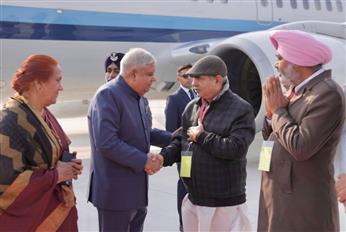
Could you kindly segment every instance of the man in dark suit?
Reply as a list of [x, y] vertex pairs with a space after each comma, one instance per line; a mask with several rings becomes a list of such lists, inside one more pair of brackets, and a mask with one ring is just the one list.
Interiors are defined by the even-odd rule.
[[160, 165], [157, 161], [150, 159], [150, 145], [163, 146], [169, 143], [171, 137], [170, 133], [156, 129], [152, 129], [151, 112], [144, 94], [149, 91], [151, 85], [155, 80], [155, 58], [144, 49], [136, 48], [129, 51], [122, 59], [120, 73], [116, 79], [108, 82], [98, 89], [90, 105], [88, 115], [88, 121], [91, 149], [91, 160], [90, 183], [88, 199], [98, 209], [99, 223], [99, 231], [122, 231], [137, 232], [143, 231], [143, 226], [147, 211], [148, 199], [148, 174], [152, 174], [160, 169]]
[[[166, 125], [166, 130], [172, 132], [178, 129], [181, 125], [181, 116], [184, 110], [186, 105], [197, 95], [195, 93], [192, 89], [192, 79], [184, 74], [193, 66], [191, 64], [187, 64], [178, 68], [177, 73], [177, 78], [176, 76], [177, 81], [180, 85], [179, 89], [174, 93], [168, 96], [165, 111], [166, 120], [165, 127]], [[179, 215], [180, 231], [183, 231], [181, 212], [181, 207], [182, 201], [187, 192], [185, 188], [181, 179], [179, 178], [177, 185], [177, 207]], [[177, 164], [178, 174], [180, 171], [180, 163]]]

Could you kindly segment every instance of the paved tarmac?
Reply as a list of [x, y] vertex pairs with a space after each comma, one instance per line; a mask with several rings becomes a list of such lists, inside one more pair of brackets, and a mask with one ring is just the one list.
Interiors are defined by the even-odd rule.
[[[148, 212], [144, 227], [144, 231], [178, 231], [179, 226], [176, 205], [176, 185], [178, 176], [175, 164], [174, 166], [161, 169], [159, 173], [149, 177], [149, 201]], [[98, 231], [98, 225], [97, 210], [91, 203], [87, 203], [86, 199], [90, 164], [90, 146], [87, 128], [87, 121], [85, 116], [80, 118], [65, 118], [59, 120], [69, 136], [72, 140], [71, 149], [78, 151], [78, 157], [83, 159], [84, 168], [83, 173], [78, 180], [74, 182], [74, 186], [77, 198], [77, 205], [79, 218], [78, 223], [80, 231]], [[259, 132], [255, 138], [249, 149], [248, 156], [247, 175], [247, 205], [253, 231], [256, 231], [258, 208], [258, 204], [260, 184], [260, 173], [257, 169], [258, 165], [258, 156], [262, 140]], [[156, 99], [149, 101], [153, 116], [153, 127], [164, 129], [164, 112], [165, 100]], [[341, 231], [346, 231], [345, 213], [340, 204], [339, 210], [341, 216], [340, 217]], [[158, 147], [152, 147], [151, 151], [159, 151]]]

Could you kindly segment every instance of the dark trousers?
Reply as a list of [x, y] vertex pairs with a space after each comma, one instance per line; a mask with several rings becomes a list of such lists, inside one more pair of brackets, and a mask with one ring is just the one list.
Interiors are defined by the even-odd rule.
[[98, 212], [99, 224], [99, 232], [112, 232], [116, 231], [123, 232], [142, 232], [145, 218], [147, 213], [147, 209], [145, 208], [133, 210], [123, 211], [104, 210], [97, 207]]
[[177, 183], [177, 211], [178, 209], [179, 219], [180, 225], [183, 225], [182, 220], [181, 208], [183, 199], [187, 193], [187, 192], [183, 183], [180, 177], [180, 170], [181, 164], [179, 163], [177, 163], [177, 167], [179, 178], [178, 182]]

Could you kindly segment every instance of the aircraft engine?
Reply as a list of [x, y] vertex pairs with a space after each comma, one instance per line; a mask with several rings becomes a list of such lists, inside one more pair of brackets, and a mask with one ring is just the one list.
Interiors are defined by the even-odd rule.
[[[228, 78], [230, 82], [230, 88], [253, 106], [256, 117], [256, 126], [257, 132], [261, 128], [264, 115], [264, 107], [262, 96], [262, 85], [268, 76], [277, 73], [274, 66], [275, 64], [275, 50], [270, 41], [269, 36], [269, 31], [248, 33], [232, 37], [221, 42], [210, 50], [209, 54], [213, 54], [218, 56], [224, 60], [228, 68]], [[345, 54], [345, 40], [338, 38], [322, 35], [314, 35], [326, 43], [331, 49], [333, 53], [333, 60], [324, 68], [331, 68], [333, 71], [333, 78], [341, 85], [345, 83], [345, 65], [346, 61]]]

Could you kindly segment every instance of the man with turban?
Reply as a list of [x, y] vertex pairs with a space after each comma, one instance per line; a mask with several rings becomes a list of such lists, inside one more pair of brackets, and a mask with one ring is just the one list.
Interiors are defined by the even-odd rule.
[[106, 59], [104, 63], [105, 71], [105, 79], [107, 82], [113, 79], [119, 74], [120, 70], [120, 62], [122, 59], [124, 55], [124, 53], [120, 53], [112, 52]]
[[337, 200], [335, 188], [333, 160], [340, 137], [345, 115], [344, 96], [341, 88], [331, 77], [331, 70], [325, 70], [322, 66], [331, 60], [332, 54], [329, 48], [308, 33], [297, 31], [280, 30], [271, 32], [270, 39], [276, 50], [277, 60], [275, 66], [280, 74], [281, 78], [289, 80], [293, 86], [292, 91], [287, 97], [282, 94], [279, 77], [268, 77], [263, 87], [266, 115], [262, 132], [263, 136], [266, 141], [266, 152], [261, 152], [261, 156], [266, 156], [269, 169], [262, 170], [258, 225], [258, 231], [339, 231], [339, 220]]

